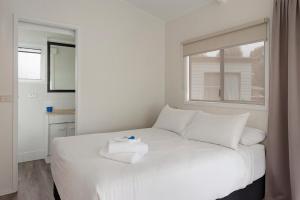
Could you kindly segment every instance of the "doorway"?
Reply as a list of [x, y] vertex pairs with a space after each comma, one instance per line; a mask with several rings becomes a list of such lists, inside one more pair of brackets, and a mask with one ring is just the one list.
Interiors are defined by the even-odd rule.
[[14, 94], [14, 175], [13, 179], [16, 192], [18, 185], [18, 163], [36, 160], [44, 160], [49, 163], [49, 156], [51, 156], [51, 142], [56, 137], [64, 137], [76, 135], [76, 123], [77, 115], [76, 108], [77, 92], [78, 46], [77, 42], [78, 38], [78, 29], [73, 27], [65, 26], [49, 23], [37, 22], [32, 20], [15, 19], [15, 49]]

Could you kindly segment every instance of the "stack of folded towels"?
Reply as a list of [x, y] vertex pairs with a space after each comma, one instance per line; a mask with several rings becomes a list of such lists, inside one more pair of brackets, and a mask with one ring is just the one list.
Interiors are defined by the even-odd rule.
[[143, 158], [146, 153], [148, 153], [148, 145], [142, 142], [140, 138], [136, 138], [135, 136], [129, 136], [131, 137], [114, 138], [116, 139], [109, 140], [106, 146], [102, 149], [101, 148], [100, 155], [101, 155], [106, 158], [109, 159], [113, 160], [130, 164], [133, 164], [138, 162]]

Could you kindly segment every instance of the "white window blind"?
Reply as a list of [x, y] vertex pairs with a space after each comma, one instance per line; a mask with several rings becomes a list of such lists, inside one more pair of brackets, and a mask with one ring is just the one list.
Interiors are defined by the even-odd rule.
[[257, 42], [258, 41], [267, 41], [267, 28], [268, 20], [264, 19], [259, 21], [233, 28], [220, 32], [212, 34], [199, 38], [189, 41], [183, 43], [183, 55], [188, 56], [205, 52], [207, 52], [223, 48], [226, 48], [238, 45]]
[[205, 101], [222, 102], [241, 103], [263, 105], [265, 104], [265, 69], [267, 32], [268, 20], [263, 20], [255, 22], [196, 39], [183, 43], [183, 52], [185, 60], [185, 66], [187, 70], [186, 77], [186, 97], [188, 101]]

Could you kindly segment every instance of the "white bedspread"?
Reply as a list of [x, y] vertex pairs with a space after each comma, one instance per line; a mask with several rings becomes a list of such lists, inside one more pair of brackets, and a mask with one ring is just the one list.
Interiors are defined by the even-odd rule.
[[[264, 156], [260, 156], [260, 160], [252, 156], [250, 148], [243, 146], [237, 151], [216, 145], [194, 141], [189, 141], [182, 138], [174, 133], [158, 129], [141, 129], [131, 131], [112, 133], [87, 135], [56, 139], [53, 144], [53, 150], [51, 160], [51, 166], [52, 174], [62, 200], [186, 200], [212, 200], [225, 197], [234, 191], [245, 187], [257, 179], [263, 176], [264, 172], [264, 165], [260, 164], [259, 170], [254, 169], [252, 162], [264, 162]], [[149, 153], [144, 157], [142, 161], [134, 165], [126, 164], [102, 158], [98, 153], [100, 148], [104, 146], [108, 140], [123, 135], [134, 135], [141, 137], [142, 141], [149, 145]], [[255, 151], [264, 151], [263, 145], [256, 145]]]

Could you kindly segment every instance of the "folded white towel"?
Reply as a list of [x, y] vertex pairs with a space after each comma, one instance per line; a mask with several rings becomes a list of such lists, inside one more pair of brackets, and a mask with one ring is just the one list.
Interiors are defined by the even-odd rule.
[[125, 163], [130, 164], [134, 164], [138, 162], [143, 158], [145, 154], [139, 153], [108, 153], [106, 148], [100, 150], [100, 155], [108, 159]]
[[110, 153], [135, 153], [146, 154], [148, 151], [148, 145], [142, 142], [132, 142], [128, 141], [124, 142], [118, 142], [111, 140], [113, 141], [109, 141], [107, 145], [107, 152]]

